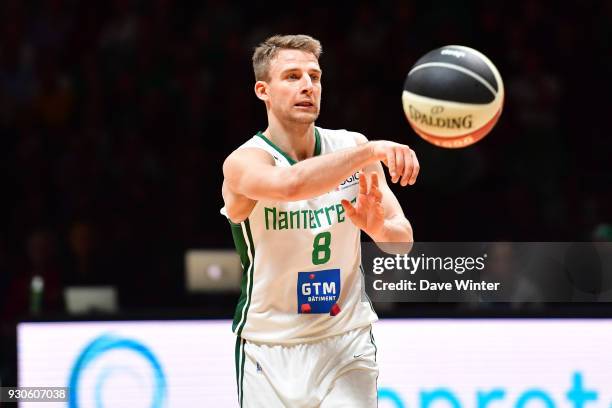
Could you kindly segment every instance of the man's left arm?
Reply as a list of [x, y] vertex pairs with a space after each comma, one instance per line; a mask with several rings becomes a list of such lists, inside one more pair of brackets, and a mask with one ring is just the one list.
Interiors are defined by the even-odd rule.
[[[360, 175], [359, 194], [355, 207], [346, 200], [342, 203], [347, 214], [354, 224], [365, 232], [377, 243], [404, 242], [414, 242], [412, 226], [405, 216], [400, 204], [386, 182], [384, 170], [379, 162], [365, 168]], [[412, 180], [416, 179], [420, 168], [416, 155], [413, 152], [407, 160], [411, 161], [405, 165], [406, 171], [412, 172]], [[356, 134], [357, 143], [364, 143], [368, 140], [362, 135]], [[398, 182], [401, 174], [391, 181]]]

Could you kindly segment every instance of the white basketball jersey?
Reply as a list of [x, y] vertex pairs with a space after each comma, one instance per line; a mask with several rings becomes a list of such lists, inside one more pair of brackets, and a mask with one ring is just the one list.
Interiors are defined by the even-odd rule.
[[[243, 267], [241, 294], [234, 317], [233, 328], [235, 334], [250, 341], [285, 344], [311, 341], [338, 334], [373, 323], [377, 317], [364, 290], [361, 263], [360, 230], [347, 217], [341, 204], [342, 198], [355, 203], [359, 192], [358, 177], [355, 173], [328, 193], [306, 200], [288, 202], [272, 201], [258, 201], [247, 219], [239, 224], [232, 223], [232, 233]], [[354, 134], [345, 130], [330, 130], [315, 127], [315, 157], [356, 145]], [[238, 148], [257, 148], [265, 150], [274, 157], [276, 166], [288, 167], [296, 163], [262, 134], [258, 134]]]

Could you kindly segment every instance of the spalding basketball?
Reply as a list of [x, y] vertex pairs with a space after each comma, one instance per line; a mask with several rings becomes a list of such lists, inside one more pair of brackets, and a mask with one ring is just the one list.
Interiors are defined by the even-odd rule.
[[404, 111], [410, 124], [417, 134], [429, 142], [441, 147], [450, 148], [458, 148], [465, 147], [477, 142], [488, 134], [497, 122], [502, 110], [504, 95], [502, 78], [493, 63], [483, 54], [469, 47], [450, 45], [433, 50], [419, 59], [409, 72], [405, 80], [402, 98]]

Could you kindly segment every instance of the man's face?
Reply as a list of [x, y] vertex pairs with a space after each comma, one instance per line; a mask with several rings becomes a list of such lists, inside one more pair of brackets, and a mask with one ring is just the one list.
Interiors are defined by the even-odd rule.
[[305, 124], [313, 123], [317, 118], [319, 114], [322, 88], [321, 83], [321, 71], [317, 59], [313, 54], [298, 50], [290, 50], [286, 49], [279, 51], [274, 59], [270, 62], [268, 87], [269, 106], [276, 117], [282, 121]]

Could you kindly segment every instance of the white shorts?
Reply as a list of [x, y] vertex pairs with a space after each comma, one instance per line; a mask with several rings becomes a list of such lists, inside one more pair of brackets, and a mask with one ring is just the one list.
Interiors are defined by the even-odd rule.
[[370, 325], [314, 342], [291, 345], [276, 345], [256, 343], [237, 338], [236, 349], [236, 368], [239, 403], [241, 407], [268, 407], [320, 407], [329, 408], [334, 407], [371, 408], [377, 406], [377, 388], [378, 366], [376, 362], [376, 348]]

